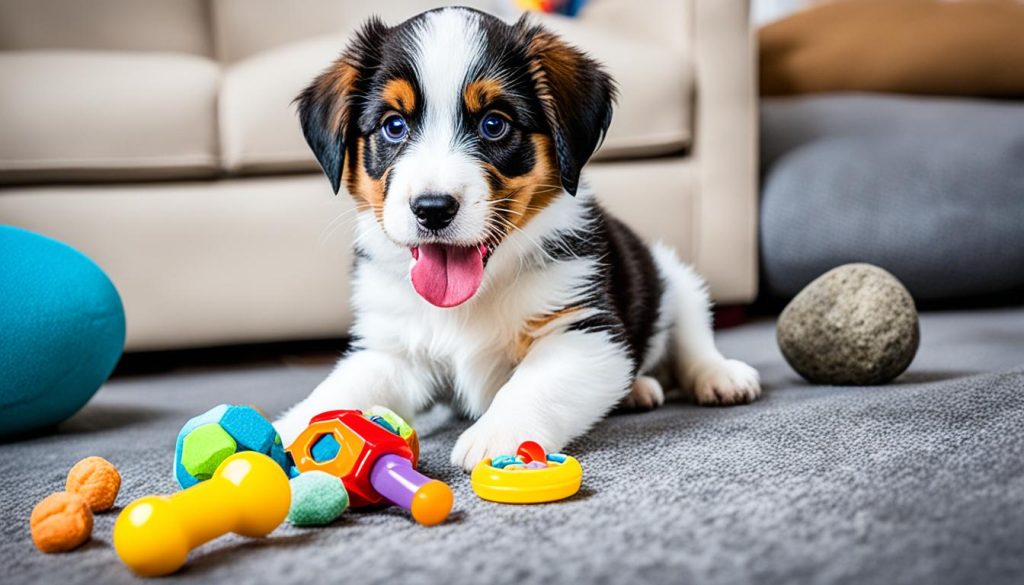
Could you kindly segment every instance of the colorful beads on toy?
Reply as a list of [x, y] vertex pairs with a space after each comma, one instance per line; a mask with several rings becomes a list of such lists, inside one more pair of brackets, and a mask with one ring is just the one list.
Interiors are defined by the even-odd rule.
[[498, 455], [492, 459], [491, 465], [496, 468], [504, 468], [508, 466], [522, 463], [522, 460], [512, 455]]
[[340, 479], [321, 471], [308, 471], [290, 480], [292, 496], [291, 504], [287, 518], [290, 523], [296, 526], [320, 526], [329, 524], [338, 518], [347, 509], [349, 502], [348, 493]]
[[526, 463], [530, 463], [532, 461], [546, 461], [546, 454], [542, 446], [533, 441], [527, 441], [520, 444], [517, 450], [517, 456], [521, 457]]
[[93, 456], [81, 460], [72, 467], [67, 476], [65, 488], [67, 492], [77, 494], [83, 497], [92, 511], [97, 512], [106, 511], [112, 507], [118, 494], [121, 484], [121, 477], [116, 468], [108, 461], [101, 457]]
[[46, 497], [35, 506], [30, 517], [30, 527], [32, 539], [36, 547], [44, 553], [53, 553], [73, 550], [88, 540], [91, 536], [93, 525], [93, 515], [86, 499], [82, 495], [66, 492], [59, 492]]
[[483, 499], [501, 503], [543, 503], [567, 498], [578, 492], [582, 479], [582, 468], [575, 458], [562, 454], [547, 454], [539, 444], [528, 440], [519, 446], [516, 456], [502, 455], [481, 461], [474, 469], [471, 476], [471, 484], [475, 493]]
[[269, 421], [254, 406], [221, 404], [198, 416], [191, 419], [182, 427], [176, 442], [174, 474], [181, 488], [187, 488], [210, 478], [219, 465], [229, 456], [238, 452], [251, 451], [267, 455], [287, 472], [291, 467], [279, 436]]

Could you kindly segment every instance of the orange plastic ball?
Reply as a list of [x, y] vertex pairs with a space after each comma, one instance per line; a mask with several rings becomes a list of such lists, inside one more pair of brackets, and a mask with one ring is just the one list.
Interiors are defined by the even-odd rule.
[[121, 483], [121, 476], [115, 467], [108, 461], [101, 457], [94, 456], [83, 459], [74, 465], [67, 476], [66, 487], [67, 492], [77, 494], [84, 498], [93, 512], [98, 512], [108, 510], [113, 506], [119, 491]]
[[39, 502], [32, 511], [30, 519], [31, 536], [37, 548], [44, 553], [52, 553], [68, 551], [78, 547], [90, 538], [93, 526], [93, 515], [85, 499], [80, 495], [64, 492], [60, 492], [51, 495]]

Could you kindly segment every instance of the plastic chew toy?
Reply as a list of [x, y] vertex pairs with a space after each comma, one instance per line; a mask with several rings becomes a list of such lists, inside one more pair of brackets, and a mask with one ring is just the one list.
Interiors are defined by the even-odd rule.
[[249, 537], [262, 537], [273, 531], [287, 517], [291, 498], [288, 478], [279, 465], [267, 456], [251, 451], [233, 454], [222, 462], [210, 479], [170, 496], [145, 496], [126, 506], [116, 521], [113, 533], [114, 546], [122, 561], [135, 573], [142, 576], [158, 576], [173, 573], [185, 563], [190, 550], [210, 540], [230, 532]]
[[575, 458], [562, 454], [547, 454], [539, 444], [529, 441], [520, 444], [516, 455], [502, 455], [484, 460], [477, 464], [471, 475], [471, 482], [474, 492], [483, 499], [496, 502], [521, 504], [550, 502], [567, 498], [577, 493], [582, 482], [582, 467]]
[[415, 521], [427, 526], [439, 524], [446, 519], [452, 507], [453, 495], [448, 485], [420, 474], [415, 469], [418, 456], [418, 445], [415, 432], [398, 417], [385, 409], [376, 407], [364, 413], [357, 410], [328, 411], [314, 417], [309, 425], [287, 449], [300, 472], [319, 470], [340, 478], [349, 494], [351, 507], [356, 508], [389, 502], [410, 511]]

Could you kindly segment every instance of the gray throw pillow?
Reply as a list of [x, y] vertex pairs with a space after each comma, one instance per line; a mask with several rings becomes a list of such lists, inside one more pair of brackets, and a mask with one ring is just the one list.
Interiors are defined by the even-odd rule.
[[761, 244], [763, 285], [774, 296], [791, 297], [823, 272], [847, 262], [867, 262], [881, 266], [903, 281], [917, 300], [934, 300], [1004, 292], [1024, 287], [1024, 103], [958, 99], [905, 97], [862, 94], [832, 94], [809, 97], [766, 99], [761, 106], [762, 171]]

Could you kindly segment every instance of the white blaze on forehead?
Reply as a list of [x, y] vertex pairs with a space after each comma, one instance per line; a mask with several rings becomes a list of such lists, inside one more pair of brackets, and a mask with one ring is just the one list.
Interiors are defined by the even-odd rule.
[[423, 141], [433, 148], [451, 148], [454, 144], [462, 98], [463, 88], [470, 74], [478, 68], [484, 52], [484, 39], [477, 14], [456, 8], [437, 11], [427, 14], [415, 31], [415, 68], [424, 97]]
[[410, 199], [425, 193], [446, 193], [456, 198], [460, 205], [458, 213], [448, 228], [447, 242], [472, 246], [484, 240], [487, 234], [489, 186], [483, 169], [473, 152], [474, 143], [459, 129], [464, 85], [478, 73], [486, 45], [479, 14], [458, 8], [438, 10], [425, 15], [412, 31], [413, 63], [421, 91], [423, 112], [417, 126], [412, 127], [408, 146], [391, 167], [390, 186], [385, 201], [382, 221], [384, 229], [394, 241], [408, 245], [421, 241], [417, 221], [410, 209]]

